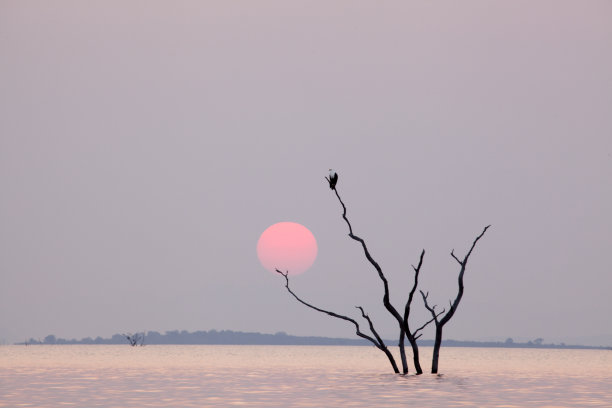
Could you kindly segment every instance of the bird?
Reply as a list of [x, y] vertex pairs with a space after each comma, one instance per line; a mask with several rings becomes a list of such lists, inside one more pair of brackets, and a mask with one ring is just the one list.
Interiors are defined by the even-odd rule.
[[338, 180], [338, 175], [334, 170], [330, 169], [329, 168], [330, 173], [329, 174], [329, 184], [331, 189], [334, 190]]

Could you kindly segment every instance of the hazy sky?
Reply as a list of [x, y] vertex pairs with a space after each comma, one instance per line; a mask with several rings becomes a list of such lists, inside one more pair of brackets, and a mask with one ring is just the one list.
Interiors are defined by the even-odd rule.
[[[392, 302], [402, 308], [421, 248], [427, 249], [421, 286], [440, 307], [455, 296], [458, 268], [449, 251], [463, 255], [485, 224], [493, 225], [473, 253], [466, 275], [466, 291], [458, 313], [445, 328], [446, 339], [532, 339], [612, 345], [612, 1], [466, 1], [458, 2], [360, 1], [26, 2], [1, 0], [0, 11], [0, 341], [11, 342], [51, 334], [69, 339], [140, 330], [231, 330], [353, 337], [352, 326], [302, 307], [284, 290], [282, 278], [263, 269], [254, 251], [260, 234], [272, 223], [291, 220], [307, 226], [317, 238], [320, 253], [311, 270], [292, 279], [293, 289], [311, 303], [357, 317], [354, 305], [363, 305], [385, 337], [396, 337], [396, 323], [382, 307], [382, 286], [356, 243], [348, 238], [339, 204], [323, 179], [331, 166], [340, 174], [339, 186], [356, 234], [364, 237], [390, 280]], [[414, 324], [427, 317], [417, 298]]]

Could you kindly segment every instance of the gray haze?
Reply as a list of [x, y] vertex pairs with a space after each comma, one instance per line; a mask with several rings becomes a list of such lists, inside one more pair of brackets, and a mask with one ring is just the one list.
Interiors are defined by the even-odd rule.
[[[69, 339], [140, 330], [233, 330], [352, 337], [353, 327], [302, 307], [285, 292], [281, 277], [262, 269], [255, 252], [258, 236], [272, 223], [292, 220], [308, 227], [319, 241], [319, 255], [312, 269], [292, 281], [295, 291], [320, 306], [356, 316], [354, 305], [363, 305], [385, 336], [394, 338], [397, 327], [381, 306], [382, 286], [355, 242], [349, 240], [337, 200], [324, 182], [329, 167], [340, 173], [339, 185], [356, 233], [366, 239], [392, 284], [392, 300], [401, 308], [421, 249], [427, 249], [421, 285], [441, 307], [455, 295], [458, 269], [449, 251], [463, 255], [485, 224], [494, 225], [473, 253], [466, 276], [466, 292], [458, 314], [446, 327], [446, 338], [562, 341], [612, 345], [612, 212], [612, 3], [608, 1], [396, 2], [325, 1], [191, 2], [27, 2], [3, 0], [0, 11], [0, 340], [10, 342], [52, 334]], [[426, 317], [418, 300], [414, 323]]]

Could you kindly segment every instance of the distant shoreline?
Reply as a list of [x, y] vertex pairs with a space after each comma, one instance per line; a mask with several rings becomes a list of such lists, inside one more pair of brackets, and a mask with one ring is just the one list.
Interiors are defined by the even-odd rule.
[[[370, 342], [360, 339], [336, 338], [311, 336], [295, 336], [280, 332], [273, 334], [267, 334], [255, 332], [243, 332], [227, 330], [217, 331], [216, 330], [191, 332], [174, 330], [176, 331], [168, 331], [163, 334], [153, 331], [139, 333], [144, 335], [135, 345], [280, 345], [371, 346]], [[503, 342], [492, 342], [448, 340], [443, 340], [443, 347], [525, 348], [536, 349], [583, 349], [612, 350], [612, 346], [595, 346], [556, 344], [545, 344], [542, 339], [526, 342], [514, 342], [510, 338]], [[100, 344], [121, 344], [130, 345], [125, 334], [116, 334], [109, 338], [98, 337], [94, 339], [89, 337], [80, 340], [57, 338], [53, 335], [49, 335], [42, 339], [32, 339], [14, 344], [18, 345], [62, 345], [85, 344], [91, 345]], [[420, 346], [433, 346], [433, 340], [423, 340], [418, 342]], [[388, 345], [395, 345], [396, 340], [385, 340]]]

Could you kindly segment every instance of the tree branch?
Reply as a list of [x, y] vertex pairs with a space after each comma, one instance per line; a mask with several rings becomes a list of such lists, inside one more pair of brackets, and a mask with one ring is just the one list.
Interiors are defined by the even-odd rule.
[[430, 312], [432, 316], [432, 320], [436, 321], [436, 325], [438, 325], [438, 321], [437, 317], [442, 313], [444, 312], [444, 308], [443, 310], [440, 314], [436, 314], [435, 310], [436, 306], [430, 307], [427, 301], [428, 295], [429, 297], [429, 293], [428, 291], [426, 295], [422, 290], [420, 290], [424, 303], [426, 309]]
[[458, 293], [454, 301], [451, 305], [449, 310], [442, 318], [438, 323], [443, 326], [445, 324], [451, 319], [457, 309], [463, 295], [464, 289], [463, 279], [466, 268], [469, 258], [477, 243], [484, 235], [490, 226], [491, 225], [487, 225], [483, 230], [481, 234], [477, 236], [475, 240], [474, 240], [470, 249], [461, 262], [454, 254], [454, 251], [451, 251], [451, 255], [461, 266], [460, 272], [458, 278]]
[[434, 314], [432, 318], [421, 326], [422, 327], [417, 328], [412, 334], [415, 338], [416, 339], [417, 339], [422, 336], [421, 335], [420, 333], [417, 337], [417, 333], [422, 330], [437, 319], [437, 317], [444, 313], [445, 309], [443, 309], [440, 313]]
[[300, 298], [293, 292], [289, 286], [288, 272], [283, 272], [277, 269], [276, 268], [276, 272], [284, 276], [286, 282], [285, 286], [289, 293], [298, 301], [304, 305], [319, 312], [324, 313], [330, 316], [350, 322], [354, 324], [356, 329], [356, 334], [361, 337], [368, 340], [373, 343], [376, 347], [381, 348], [382, 344], [373, 338], [361, 332], [360, 329], [359, 323], [352, 318], [319, 308], [308, 303]]
[[375, 337], [378, 343], [382, 347], [386, 348], [386, 346], [383, 340], [379, 335], [375, 329], [373, 323], [370, 318], [364, 311], [364, 309], [360, 306], [354, 306], [357, 308], [361, 311], [362, 317], [367, 320], [370, 330]]
[[356, 236], [353, 232], [352, 226], [346, 215], [347, 209], [338, 192], [337, 186], [334, 191], [343, 209], [343, 212], [342, 216], [348, 226], [349, 232], [349, 237], [360, 243], [367, 259], [374, 267], [383, 283], [384, 289], [383, 303], [385, 307], [396, 319], [401, 326], [403, 325], [403, 321], [402, 317], [393, 306], [390, 302], [389, 287], [388, 282], [380, 266], [372, 257], [364, 240], [358, 236]]
[[420, 256], [419, 262], [417, 267], [412, 266], [415, 272], [414, 284], [413, 285], [412, 289], [409, 294], [409, 297], [407, 307], [409, 308], [413, 298], [413, 296], [417, 288], [418, 284], [418, 279], [421, 267], [422, 267], [424, 257], [425, 253], [425, 250], [423, 249]]
[[461, 265], [462, 265], [462, 262], [456, 257], [454, 253], [454, 248], [451, 252], [451, 256]]
[[406, 332], [410, 334], [410, 330], [408, 328], [408, 318], [410, 314], [410, 310], [413, 297], [418, 285], [418, 280], [420, 272], [422, 266], [425, 253], [425, 250], [423, 249], [420, 255], [419, 262], [417, 267], [412, 266], [415, 272], [413, 285], [411, 290], [407, 301], [405, 307], [403, 320], [406, 327]]
[[276, 272], [282, 275], [285, 279], [285, 286], [288, 291], [297, 301], [310, 308], [319, 312], [324, 313], [330, 316], [353, 323], [356, 329], [356, 333], [358, 336], [367, 340], [374, 344], [377, 348], [384, 352], [388, 358], [395, 372], [399, 374], [399, 370], [393, 356], [382, 339], [375, 330], [372, 322], [368, 315], [364, 311], [362, 307], [357, 306], [361, 311], [363, 317], [368, 321], [370, 328], [376, 339], [361, 332], [359, 323], [352, 318], [319, 308], [308, 303], [296, 295], [291, 289], [289, 285], [288, 272], [283, 272], [277, 269]]
[[464, 259], [463, 264], [464, 265], [467, 263], [468, 259], [475, 247], [477, 243], [484, 235], [488, 229], [492, 225], [487, 225], [483, 230], [481, 234], [475, 239], [469, 251], [466, 255]]

